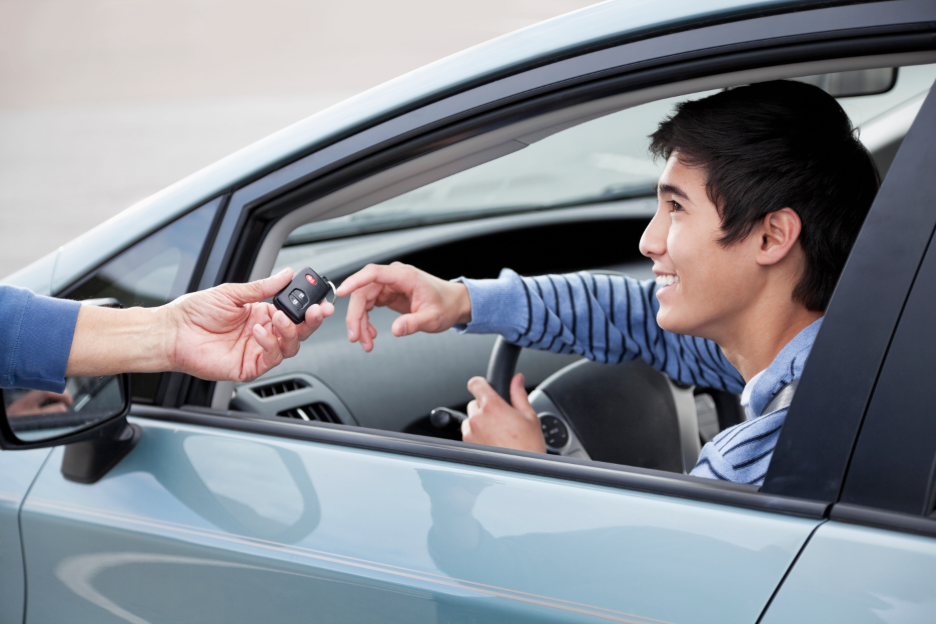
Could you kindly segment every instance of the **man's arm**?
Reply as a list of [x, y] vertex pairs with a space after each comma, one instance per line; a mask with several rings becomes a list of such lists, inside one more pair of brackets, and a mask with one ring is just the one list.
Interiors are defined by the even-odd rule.
[[[641, 357], [657, 368], [686, 383], [718, 387], [739, 393], [743, 386], [742, 378], [713, 342], [664, 332], [656, 323], [655, 284], [621, 276], [578, 274], [523, 278], [506, 269], [497, 280], [467, 280], [446, 282], [408, 265], [396, 263], [390, 266], [371, 265], [347, 279], [338, 290], [338, 296], [351, 296], [346, 322], [350, 341], [359, 341], [366, 352], [371, 350], [377, 333], [369, 321], [369, 311], [376, 306], [386, 306], [403, 314], [392, 323], [393, 335], [402, 336], [419, 331], [439, 332], [454, 326], [461, 331], [476, 333], [498, 333], [523, 346], [565, 353], [576, 352], [597, 361], [612, 363]], [[469, 404], [469, 419], [462, 423], [464, 441], [528, 450], [545, 450], [537, 419], [527, 399], [521, 374], [511, 381], [511, 404], [499, 397], [482, 377], [473, 378], [467, 386], [476, 399]]]
[[670, 333], [661, 329], [655, 321], [658, 304], [655, 296], [656, 286], [652, 280], [642, 281], [619, 275], [580, 273], [523, 278], [506, 268], [497, 280], [478, 280], [462, 279], [468, 290], [471, 303], [471, 322], [454, 326], [467, 333], [497, 333], [521, 346], [561, 353], [577, 353], [597, 362], [614, 363], [640, 358], [682, 383], [713, 387], [739, 393], [745, 384], [739, 373], [727, 360], [716, 343], [698, 338]]
[[395, 263], [389, 266], [369, 265], [346, 280], [338, 289], [338, 296], [352, 295], [346, 320], [350, 341], [361, 343], [366, 352], [372, 350], [376, 331], [369, 321], [368, 311], [378, 306], [386, 306], [402, 314], [392, 325], [393, 335], [402, 336], [420, 331], [437, 332], [453, 327], [467, 333], [496, 333], [521, 346], [562, 353], [577, 353], [599, 362], [616, 363], [638, 357], [683, 383], [714, 387], [740, 393], [744, 383], [739, 373], [726, 359], [718, 346], [710, 341], [666, 332], [657, 325], [655, 318], [658, 307], [655, 283], [617, 275], [595, 275], [586, 272], [525, 278], [506, 268], [496, 280], [461, 279], [450, 283], [410, 266]]

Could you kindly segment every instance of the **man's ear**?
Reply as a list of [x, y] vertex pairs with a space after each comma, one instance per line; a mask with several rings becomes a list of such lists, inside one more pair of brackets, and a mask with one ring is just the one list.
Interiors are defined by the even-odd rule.
[[756, 257], [758, 263], [765, 266], [775, 264], [787, 257], [798, 239], [802, 228], [801, 220], [796, 212], [789, 207], [785, 207], [769, 214], [763, 218], [760, 225], [753, 233], [757, 236], [758, 246]]

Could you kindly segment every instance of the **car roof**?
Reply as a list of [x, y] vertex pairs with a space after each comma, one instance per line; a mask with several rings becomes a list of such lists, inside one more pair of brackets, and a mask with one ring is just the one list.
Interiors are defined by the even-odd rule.
[[335, 105], [271, 135], [224, 158], [140, 202], [2, 281], [31, 288], [42, 295], [56, 293], [136, 240], [205, 202], [337, 138], [424, 103], [522, 70], [554, 58], [604, 46], [693, 23], [723, 20], [770, 11], [792, 10], [804, 5], [829, 3], [816, 0], [609, 0], [524, 28], [473, 47], [403, 75]]

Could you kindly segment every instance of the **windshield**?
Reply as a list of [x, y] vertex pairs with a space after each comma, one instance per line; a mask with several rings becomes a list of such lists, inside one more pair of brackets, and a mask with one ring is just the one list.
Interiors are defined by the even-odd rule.
[[[307, 224], [296, 229], [287, 240], [287, 245], [377, 231], [495, 215], [611, 201], [654, 194], [654, 185], [666, 163], [653, 160], [648, 151], [648, 137], [679, 102], [705, 97], [718, 91], [713, 90], [651, 102], [606, 115], [560, 132], [513, 153], [442, 179], [350, 215]], [[839, 97], [839, 102], [859, 128], [927, 91], [936, 77], [936, 64], [900, 68], [896, 80], [885, 85], [883, 94]], [[843, 83], [841, 77], [856, 71], [801, 78], [833, 92], [830, 86]]]

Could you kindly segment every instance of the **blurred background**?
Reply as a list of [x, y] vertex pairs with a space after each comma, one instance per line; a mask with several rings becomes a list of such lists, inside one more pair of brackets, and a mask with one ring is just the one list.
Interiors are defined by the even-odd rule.
[[20, 269], [138, 201], [238, 149], [356, 93], [455, 52], [530, 24], [595, 3], [598, 0], [474, 0], [470, 3], [447, 0], [346, 0], [339, 2], [307, 0], [0, 0], [0, 277]]

